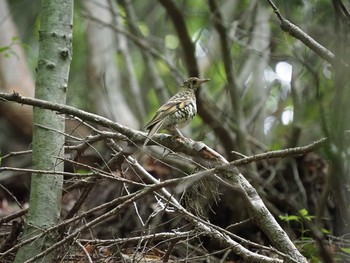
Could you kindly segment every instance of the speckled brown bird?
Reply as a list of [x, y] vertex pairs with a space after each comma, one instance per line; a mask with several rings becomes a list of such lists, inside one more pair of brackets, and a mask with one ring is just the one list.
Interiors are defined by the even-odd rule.
[[145, 127], [149, 132], [147, 138], [144, 143], [144, 147], [153, 136], [156, 133], [161, 130], [165, 129], [176, 132], [179, 136], [183, 136], [182, 135], [178, 128], [182, 128], [189, 124], [194, 116], [196, 115], [197, 111], [196, 99], [195, 92], [201, 84], [209, 81], [211, 79], [200, 79], [196, 77], [192, 77], [183, 82], [177, 94], [176, 94], [165, 103], [159, 109], [151, 120]]

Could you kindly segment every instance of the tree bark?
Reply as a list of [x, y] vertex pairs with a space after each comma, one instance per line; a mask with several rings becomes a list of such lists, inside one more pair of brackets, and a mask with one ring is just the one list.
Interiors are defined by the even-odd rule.
[[[73, 0], [56, 1], [52, 0], [42, 1], [42, 10], [41, 27], [39, 33], [39, 56], [37, 68], [37, 75], [35, 97], [41, 99], [57, 103], [65, 104], [72, 49]], [[64, 153], [63, 149], [65, 138], [60, 132], [64, 132], [64, 116], [55, 113], [51, 111], [36, 107], [34, 107], [33, 150], [33, 165], [35, 169], [42, 170], [63, 171], [63, 162], [58, 160], [57, 157], [63, 157]], [[24, 235], [25, 240], [57, 223], [60, 215], [60, 208], [63, 180], [63, 176], [55, 174], [46, 175], [38, 174], [33, 174], [31, 187], [29, 215], [26, 224]], [[29, 246], [25, 246], [20, 248], [16, 256], [15, 262], [23, 262], [31, 258], [53, 244], [54, 240], [52, 236], [47, 236], [37, 240]], [[51, 262], [52, 258], [51, 254], [45, 256], [45, 262]]]

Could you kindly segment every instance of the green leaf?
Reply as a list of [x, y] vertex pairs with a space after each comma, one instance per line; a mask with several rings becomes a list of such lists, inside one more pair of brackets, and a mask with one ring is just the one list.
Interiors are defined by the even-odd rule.
[[288, 222], [289, 221], [300, 221], [300, 217], [295, 215], [291, 215], [285, 216], [280, 215], [279, 218], [284, 221]]
[[306, 217], [308, 215], [308, 211], [306, 209], [302, 209], [298, 211], [301, 216]]
[[165, 36], [165, 46], [170, 49], [174, 49], [178, 48], [179, 44], [179, 38], [178, 40], [177, 36], [170, 34], [169, 34]]
[[77, 169], [76, 173], [78, 174], [82, 174], [82, 175], [92, 172], [90, 170], [86, 169], [85, 169], [81, 168], [83, 169]]
[[302, 241], [310, 241], [310, 244], [312, 244], [313, 239], [311, 237], [307, 237], [303, 236], [301, 238]]
[[315, 216], [309, 215], [307, 210], [306, 209], [302, 209], [298, 211], [298, 212], [302, 218], [307, 219], [305, 220], [311, 221], [311, 219], [315, 218]]
[[140, 22], [138, 24], [139, 29], [141, 32], [143, 36], [148, 37], [150, 34], [149, 29], [146, 23]]
[[321, 232], [325, 234], [329, 234], [330, 232], [330, 231], [324, 228], [321, 228]]
[[12, 42], [14, 42], [14, 43], [18, 41], [19, 41], [19, 37], [18, 36], [14, 36], [13, 38], [12, 36]]
[[30, 49], [31, 48], [30, 45], [22, 43], [21, 46], [25, 49]]
[[9, 48], [9, 46], [2, 46], [4, 47], [0, 47], [0, 53], [7, 51]]

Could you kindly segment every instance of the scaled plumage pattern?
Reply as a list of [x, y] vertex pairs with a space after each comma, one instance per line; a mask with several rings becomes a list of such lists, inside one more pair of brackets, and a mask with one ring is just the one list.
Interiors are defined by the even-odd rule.
[[181, 136], [182, 136], [181, 132], [177, 129], [184, 127], [189, 124], [197, 112], [196, 99], [195, 92], [200, 85], [210, 80], [208, 79], [200, 79], [196, 77], [192, 77], [183, 82], [177, 94], [176, 94], [165, 103], [159, 109], [151, 120], [144, 128], [149, 130], [148, 137], [145, 141], [144, 146], [146, 145], [153, 136], [156, 133], [160, 130], [166, 129], [177, 132]]

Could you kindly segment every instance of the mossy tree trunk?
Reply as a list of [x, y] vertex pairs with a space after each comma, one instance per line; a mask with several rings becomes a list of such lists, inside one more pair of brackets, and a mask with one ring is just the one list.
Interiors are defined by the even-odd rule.
[[[50, 170], [53, 174], [32, 174], [32, 178], [29, 213], [24, 233], [24, 239], [40, 233], [49, 227], [57, 223], [59, 219], [63, 180], [63, 176], [55, 174], [55, 171], [63, 171], [63, 162], [57, 157], [63, 157], [64, 151], [64, 136], [60, 132], [64, 132], [64, 116], [60, 115], [55, 112], [35, 107], [34, 112], [33, 143], [33, 165], [34, 169], [43, 170]], [[73, 13], [73, 0], [67, 0], [58, 1], [52, 0], [46, 0], [42, 2], [41, 26], [39, 34], [39, 55], [37, 69], [37, 73], [35, 97], [49, 101], [64, 104], [66, 100], [66, 96], [71, 57], [72, 57], [72, 35]], [[45, 236], [26, 246], [20, 248], [16, 256], [15, 262], [23, 262], [39, 253], [46, 248], [54, 243], [55, 239], [51, 236]], [[45, 259], [40, 259], [41, 262], [51, 262], [51, 256], [47, 255]]]

